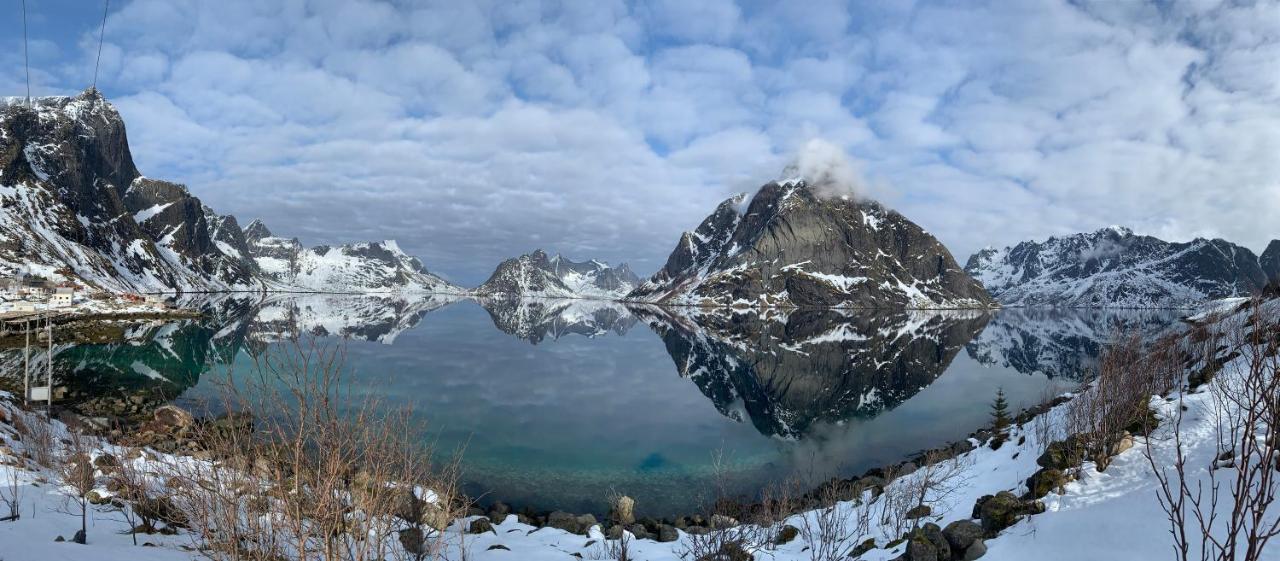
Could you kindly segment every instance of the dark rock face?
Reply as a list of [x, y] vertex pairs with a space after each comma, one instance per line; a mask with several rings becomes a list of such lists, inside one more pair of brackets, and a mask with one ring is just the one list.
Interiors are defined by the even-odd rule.
[[1257, 256], [1248, 249], [1220, 239], [1198, 239], [1184, 243], [1170, 243], [1153, 237], [1136, 235], [1126, 228], [1112, 227], [1093, 232], [1050, 238], [1044, 242], [1023, 242], [1009, 248], [981, 250], [969, 259], [965, 270], [984, 284], [988, 291], [1005, 306], [1120, 307], [1176, 307], [1193, 305], [1204, 300], [1253, 294], [1266, 284], [1266, 275]]
[[677, 315], [673, 309], [654, 307], [633, 308], [663, 340], [680, 376], [690, 378], [723, 415], [742, 422], [750, 421], [765, 436], [803, 437], [815, 423], [873, 417], [906, 401], [940, 376], [966, 343], [986, 325], [988, 315], [977, 311], [927, 312], [903, 312], [874, 316], [862, 314], [847, 317], [832, 310], [795, 311], [782, 320], [761, 319], [756, 315], [713, 314]]
[[211, 212], [179, 185], [141, 177], [131, 158], [124, 123], [117, 111], [92, 89], [79, 96], [33, 99], [33, 107], [9, 103], [0, 104], [0, 232], [0, 271], [17, 269], [28, 263], [51, 267], [61, 276], [104, 288], [135, 291], [191, 291], [252, 288], [255, 284], [252, 265], [233, 253], [240, 248], [234, 236], [217, 231], [227, 220]]
[[559, 255], [550, 256], [540, 248], [531, 253], [503, 261], [495, 270], [489, 279], [474, 291], [477, 295], [495, 297], [538, 297], [575, 298], [579, 297], [614, 298], [624, 295], [638, 284], [639, 280], [625, 263], [615, 267], [599, 261], [575, 262]]
[[627, 297], [632, 300], [702, 306], [835, 307], [877, 309], [926, 308], [983, 308], [993, 303], [981, 286], [967, 275], [937, 240], [901, 215], [872, 201], [820, 197], [799, 179], [765, 184], [744, 209], [744, 195], [725, 200], [694, 232], [686, 232], [662, 269]]
[[1259, 262], [1261, 268], [1270, 285], [1280, 285], [1280, 239], [1271, 241], [1260, 257]]

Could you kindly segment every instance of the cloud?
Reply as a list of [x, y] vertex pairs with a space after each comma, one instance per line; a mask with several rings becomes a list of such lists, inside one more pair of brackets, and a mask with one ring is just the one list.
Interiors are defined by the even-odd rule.
[[[978, 248], [1120, 224], [1175, 240], [1213, 234], [1260, 249], [1277, 234], [1273, 222], [1280, 209], [1280, 76], [1273, 69], [1280, 50], [1280, 4], [1204, 2], [1158, 6], [1124, 2], [1047, 0], [993, 6], [975, 2], [846, 3], [662, 2], [413, 2], [123, 0], [111, 5], [100, 85], [126, 116], [135, 157], [147, 175], [181, 181], [221, 212], [266, 219], [274, 230], [311, 244], [389, 238], [462, 283], [480, 283], [499, 260], [538, 247], [572, 256], [630, 262], [641, 274], [660, 267], [682, 230], [693, 228], [726, 194], [758, 187], [795, 154], [836, 193], [855, 192], [883, 200], [938, 236], [960, 259]], [[83, 90], [96, 52], [97, 27], [91, 15], [49, 7], [35, 45], [33, 75], [37, 94]], [[6, 95], [25, 92], [18, 27], [0, 19], [0, 87]]]
[[868, 195], [870, 190], [859, 166], [840, 147], [822, 139], [812, 139], [803, 145], [797, 154], [795, 166], [800, 175], [813, 190], [823, 197], [863, 197]]

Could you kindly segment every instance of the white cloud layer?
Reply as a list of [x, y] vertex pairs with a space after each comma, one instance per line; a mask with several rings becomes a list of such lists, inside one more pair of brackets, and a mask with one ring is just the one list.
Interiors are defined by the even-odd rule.
[[[679, 2], [451, 2], [131, 0], [112, 4], [99, 83], [125, 113], [139, 166], [149, 175], [183, 181], [212, 206], [246, 219], [261, 216], [280, 234], [298, 236], [307, 244], [394, 238], [433, 268], [467, 284], [482, 281], [498, 260], [539, 247], [581, 258], [630, 261], [643, 274], [659, 267], [682, 230], [692, 228], [723, 197], [773, 178], [805, 146], [854, 157], [860, 168], [834, 168], [854, 181], [894, 187], [870, 191], [943, 239], [961, 261], [977, 248], [1120, 224], [1172, 240], [1217, 235], [1259, 250], [1280, 231], [1280, 3], [1194, 2], [1190, 3], [1042, 0], [1008, 3]], [[39, 37], [32, 47], [36, 93], [63, 93], [85, 87], [96, 48], [96, 25], [75, 5], [37, 7], [39, 21], [67, 21], [65, 37]], [[6, 95], [24, 92], [18, 28], [0, 22], [0, 88]]]

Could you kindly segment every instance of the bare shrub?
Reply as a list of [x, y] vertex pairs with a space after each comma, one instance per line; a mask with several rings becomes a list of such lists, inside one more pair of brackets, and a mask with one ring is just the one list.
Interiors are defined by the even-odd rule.
[[885, 538], [892, 540], [918, 528], [922, 522], [936, 515], [932, 513], [966, 487], [973, 476], [972, 472], [973, 460], [971, 456], [948, 457], [937, 451], [929, 451], [920, 461], [920, 465], [914, 472], [907, 474], [888, 472], [885, 479], [893, 478], [892, 483], [887, 485], [880, 500], [879, 524], [886, 533]]
[[1051, 388], [1046, 388], [1041, 392], [1040, 403], [1041, 413], [1034, 416], [1030, 421], [1031, 431], [1036, 439], [1036, 455], [1042, 454], [1046, 451], [1051, 443], [1065, 437], [1062, 430], [1061, 426], [1053, 421], [1052, 409], [1051, 404], [1056, 400], [1056, 392]]
[[836, 561], [850, 558], [861, 543], [869, 537], [872, 516], [871, 511], [875, 499], [868, 493], [864, 495], [849, 482], [834, 481], [821, 487], [814, 498], [816, 508], [793, 517], [801, 538], [805, 541], [811, 561]]
[[1153, 428], [1149, 405], [1151, 397], [1165, 394], [1177, 384], [1177, 378], [1182, 372], [1182, 356], [1175, 340], [1163, 339], [1149, 346], [1144, 345], [1142, 338], [1135, 334], [1121, 334], [1116, 336], [1101, 357], [1097, 374], [1090, 387], [1084, 389], [1068, 404], [1065, 417], [1066, 432], [1074, 436], [1074, 442], [1086, 458], [1093, 460], [1099, 472], [1105, 470], [1124, 440], [1134, 431], [1145, 432]]
[[1212, 425], [1218, 453], [1202, 477], [1201, 468], [1191, 463], [1184, 442], [1185, 393], [1180, 394], [1165, 438], [1172, 443], [1173, 455], [1171, 460], [1156, 453], [1150, 437], [1144, 451], [1159, 484], [1158, 497], [1169, 522], [1176, 560], [1226, 561], [1239, 559], [1250, 561], [1261, 559], [1270, 540], [1280, 534], [1280, 513], [1273, 509], [1280, 486], [1280, 390], [1280, 314], [1254, 301], [1244, 322], [1228, 324], [1225, 334], [1212, 329], [1191, 339], [1203, 352], [1189, 364], [1217, 370], [1208, 385], [1211, 409], [1208, 420]]
[[431, 448], [414, 439], [423, 432], [409, 410], [384, 408], [377, 399], [356, 394], [352, 386], [344, 383], [343, 350], [311, 339], [293, 341], [257, 358], [253, 374], [221, 383], [222, 405], [228, 416], [199, 425], [198, 436], [217, 462], [177, 462], [171, 489], [203, 547], [216, 559], [322, 558], [327, 560], [422, 559], [437, 557], [447, 545], [442, 537], [448, 522], [456, 517], [463, 502], [457, 491], [457, 459], [442, 468], [433, 465]]
[[769, 498], [770, 507], [762, 508], [746, 498], [731, 494], [731, 476], [730, 455], [721, 449], [712, 452], [712, 498], [703, 501], [707, 506], [703, 517], [710, 526], [701, 531], [691, 532], [677, 547], [676, 553], [683, 558], [700, 559], [770, 548], [775, 544], [781, 524], [776, 514], [783, 500], [777, 496]]
[[89, 495], [97, 486], [96, 472], [90, 453], [92, 449], [87, 437], [76, 431], [68, 431], [67, 440], [62, 449], [63, 453], [58, 466], [58, 474], [66, 499], [61, 512], [79, 517], [80, 529], [73, 538], [73, 542], [83, 544], [87, 543], [87, 522], [90, 511]]
[[7, 475], [4, 481], [0, 481], [0, 505], [4, 505], [4, 511], [0, 513], [0, 521], [15, 521], [21, 518], [22, 489], [19, 472], [21, 464], [21, 459], [15, 456], [13, 460], [13, 465], [6, 471]]

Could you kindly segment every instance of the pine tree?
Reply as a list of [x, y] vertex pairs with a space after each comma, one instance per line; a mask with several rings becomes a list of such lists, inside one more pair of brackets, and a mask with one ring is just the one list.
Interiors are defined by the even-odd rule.
[[998, 388], [995, 399], [992, 405], [992, 430], [999, 435], [1004, 435], [1011, 423], [1008, 411], [1008, 403], [1002, 388]]

